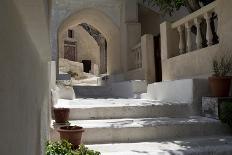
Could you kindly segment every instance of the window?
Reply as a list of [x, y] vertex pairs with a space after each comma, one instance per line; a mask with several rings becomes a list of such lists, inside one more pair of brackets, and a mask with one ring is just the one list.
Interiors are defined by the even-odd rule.
[[68, 38], [74, 38], [74, 31], [72, 30], [68, 30]]

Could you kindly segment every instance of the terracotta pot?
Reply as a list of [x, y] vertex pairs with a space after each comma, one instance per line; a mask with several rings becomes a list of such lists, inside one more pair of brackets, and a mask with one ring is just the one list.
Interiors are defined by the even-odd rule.
[[66, 123], [68, 121], [69, 117], [69, 115], [70, 109], [66, 108], [54, 108], [53, 110], [54, 114], [54, 118], [56, 123]]
[[73, 149], [78, 149], [79, 145], [81, 144], [82, 134], [84, 131], [83, 127], [75, 126], [62, 126], [64, 127], [60, 127], [58, 130], [58, 131], [60, 134], [60, 139], [66, 140], [72, 144], [73, 145]]
[[212, 95], [216, 97], [228, 97], [230, 92], [231, 81], [231, 77], [227, 76], [223, 77], [219, 77], [213, 76], [208, 78], [210, 87], [211, 89]]

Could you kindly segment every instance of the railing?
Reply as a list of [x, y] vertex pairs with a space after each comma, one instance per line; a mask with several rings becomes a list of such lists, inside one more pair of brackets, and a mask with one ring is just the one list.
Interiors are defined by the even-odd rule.
[[[179, 54], [184, 54], [182, 53], [190, 52], [196, 49], [200, 49], [204, 47], [208, 47], [213, 45], [214, 44], [219, 42], [214, 40], [213, 41], [215, 34], [217, 37], [216, 31], [217, 23], [212, 20], [213, 13], [215, 16], [215, 9], [217, 5], [217, 1], [214, 2], [189, 15], [182, 19], [178, 21], [171, 24], [171, 28], [177, 30], [179, 35]], [[193, 27], [195, 28], [195, 32], [193, 34]], [[212, 29], [213, 26], [216, 29]], [[205, 40], [205, 43], [202, 42]], [[204, 25], [202, 24], [205, 23]], [[205, 24], [205, 29], [204, 27]], [[194, 39], [195, 36], [195, 41]]]
[[141, 43], [137, 44], [136, 46], [131, 49], [131, 57], [130, 59], [132, 60], [131, 63], [129, 70], [133, 70], [137, 69], [142, 68], [142, 56]]

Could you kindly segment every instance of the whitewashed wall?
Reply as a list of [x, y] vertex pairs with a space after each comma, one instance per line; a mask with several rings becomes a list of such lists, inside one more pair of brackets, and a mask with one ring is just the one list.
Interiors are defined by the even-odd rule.
[[0, 98], [1, 102], [0, 107], [0, 121], [2, 124], [0, 130], [0, 155], [38, 155], [43, 154], [44, 146], [46, 139], [48, 128], [48, 117], [49, 85], [48, 63], [50, 51], [49, 44], [48, 29], [46, 4], [44, 0], [0, 0], [0, 17], [1, 21], [0, 28], [0, 68], [1, 72], [0, 79]]

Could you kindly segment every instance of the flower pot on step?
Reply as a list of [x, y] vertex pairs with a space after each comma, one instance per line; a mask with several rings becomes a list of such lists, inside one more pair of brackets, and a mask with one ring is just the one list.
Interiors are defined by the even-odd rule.
[[82, 134], [84, 131], [83, 127], [75, 126], [62, 126], [64, 127], [60, 127], [58, 130], [58, 131], [60, 134], [60, 139], [65, 140], [66, 140], [72, 144], [73, 145], [73, 149], [78, 149], [79, 145], [81, 144]]
[[67, 122], [69, 118], [70, 109], [66, 108], [55, 108], [53, 109], [55, 122], [58, 124], [67, 123]]
[[210, 87], [211, 88], [211, 92], [214, 97], [228, 97], [230, 92], [231, 81], [231, 77], [229, 76], [225, 76], [221, 77], [217, 76], [213, 76], [208, 78]]

